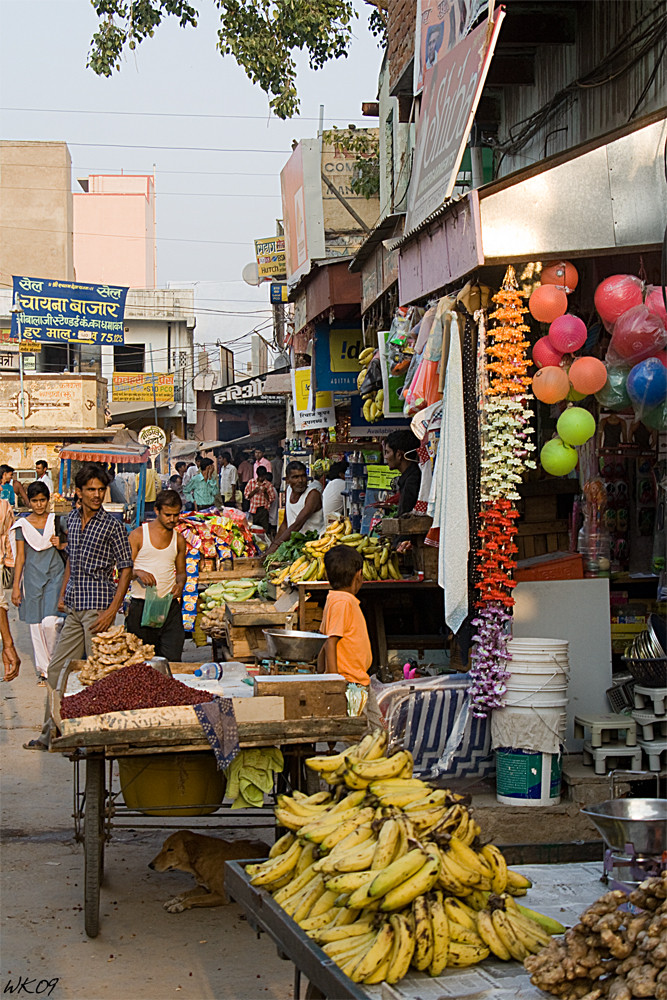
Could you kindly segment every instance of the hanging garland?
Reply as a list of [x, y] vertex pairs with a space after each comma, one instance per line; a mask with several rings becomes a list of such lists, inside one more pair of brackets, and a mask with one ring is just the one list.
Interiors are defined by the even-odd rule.
[[528, 328], [522, 317], [528, 310], [523, 304], [523, 292], [518, 288], [514, 268], [509, 266], [501, 288], [493, 298], [498, 307], [489, 317], [496, 324], [488, 333], [488, 344], [484, 349], [489, 360], [485, 365], [488, 381], [481, 402], [482, 416], [480, 542], [477, 551], [477, 569], [478, 613], [472, 623], [477, 630], [473, 639], [470, 703], [474, 715], [485, 717], [495, 708], [502, 707], [508, 674], [507, 625], [511, 617], [517, 548], [515, 543], [517, 511], [515, 502], [519, 497], [517, 486], [526, 470], [536, 466], [529, 454], [536, 449], [532, 441], [531, 412], [527, 405], [528, 370], [530, 363], [526, 354], [530, 343], [524, 338]]

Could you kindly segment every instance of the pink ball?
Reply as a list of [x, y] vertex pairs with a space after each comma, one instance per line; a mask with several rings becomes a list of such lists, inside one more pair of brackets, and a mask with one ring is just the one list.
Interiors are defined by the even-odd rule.
[[598, 285], [594, 297], [595, 307], [605, 326], [609, 329], [622, 314], [629, 309], [642, 303], [642, 284], [638, 278], [630, 275], [615, 275], [606, 279]]
[[555, 349], [563, 353], [571, 353], [580, 349], [585, 343], [587, 336], [586, 324], [579, 318], [570, 314], [566, 314], [555, 319], [550, 325], [548, 333], [548, 338]]
[[614, 325], [609, 351], [613, 358], [617, 357], [623, 362], [629, 362], [633, 365], [656, 354], [667, 346], [667, 336], [663, 323], [657, 315], [650, 313], [646, 305], [638, 305], [624, 312], [618, 319]]
[[547, 366], [559, 366], [562, 359], [562, 353], [556, 349], [548, 336], [538, 339], [533, 347], [532, 352], [532, 357], [535, 364], [540, 368]]
[[659, 317], [665, 327], [667, 327], [667, 313], [663, 299], [662, 288], [659, 286], [648, 286], [645, 304], [650, 313]]

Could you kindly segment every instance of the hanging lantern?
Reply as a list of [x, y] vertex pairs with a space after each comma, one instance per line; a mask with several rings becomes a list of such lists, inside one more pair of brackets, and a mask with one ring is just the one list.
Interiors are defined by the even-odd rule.
[[565, 476], [575, 468], [578, 460], [578, 454], [576, 450], [568, 445], [560, 438], [556, 438], [547, 442], [543, 447], [540, 454], [540, 462], [546, 472], [555, 476]]
[[595, 419], [589, 411], [581, 407], [570, 406], [562, 413], [557, 422], [556, 429], [562, 440], [570, 446], [581, 446], [592, 437], [596, 429]]
[[562, 359], [562, 352], [556, 349], [549, 337], [545, 336], [538, 339], [532, 349], [532, 357], [535, 364], [540, 368], [547, 366], [559, 366]]
[[601, 360], [591, 357], [582, 357], [575, 360], [569, 368], [569, 380], [576, 391], [586, 394], [592, 394], [600, 391], [607, 382], [607, 369]]
[[551, 366], [545, 366], [536, 373], [532, 381], [532, 390], [537, 399], [546, 404], [554, 404], [565, 399], [570, 388], [570, 384], [567, 373], [561, 367]]
[[564, 291], [569, 294], [577, 287], [579, 278], [577, 270], [573, 264], [567, 261], [561, 261], [557, 263], [548, 264], [541, 272], [541, 280], [542, 284], [551, 284]]
[[641, 282], [638, 278], [631, 275], [615, 275], [606, 279], [598, 285], [594, 297], [595, 307], [606, 328], [609, 330], [620, 316], [629, 309], [642, 303], [642, 287]]
[[550, 323], [558, 317], [563, 315], [567, 310], [567, 297], [565, 293], [554, 285], [540, 285], [532, 293], [529, 300], [529, 310], [532, 316], [540, 322]]
[[577, 317], [567, 313], [555, 319], [549, 327], [548, 338], [556, 350], [562, 353], [572, 353], [580, 349], [587, 340], [587, 331], [585, 323]]

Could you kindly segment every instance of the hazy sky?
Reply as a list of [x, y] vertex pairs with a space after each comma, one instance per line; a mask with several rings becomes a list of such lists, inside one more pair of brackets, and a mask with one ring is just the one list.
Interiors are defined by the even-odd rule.
[[73, 160], [73, 180], [88, 173], [121, 171], [151, 173], [156, 166], [157, 186], [158, 285], [195, 283], [198, 313], [195, 339], [197, 343], [233, 340], [267, 319], [268, 284], [253, 290], [241, 280], [242, 266], [253, 258], [253, 239], [272, 234], [281, 212], [279, 173], [291, 150], [291, 139], [316, 135], [320, 103], [325, 105], [325, 124], [362, 123], [360, 102], [375, 99], [381, 52], [367, 28], [368, 6], [355, 0], [360, 14], [350, 55], [313, 74], [302, 58], [298, 84], [302, 117], [283, 123], [269, 117], [267, 97], [251, 83], [231, 57], [221, 58], [215, 47], [217, 18], [212, 0], [199, 0], [199, 28], [183, 30], [169, 20], [125, 59], [120, 72], [109, 79], [99, 78], [85, 67], [89, 43], [98, 21], [88, 0], [0, 0], [0, 134], [7, 139], [67, 141]]

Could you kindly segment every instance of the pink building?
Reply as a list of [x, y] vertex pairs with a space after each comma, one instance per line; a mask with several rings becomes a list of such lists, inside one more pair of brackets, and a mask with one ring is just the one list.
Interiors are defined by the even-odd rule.
[[84, 192], [73, 194], [73, 248], [75, 280], [82, 282], [105, 283], [141, 288], [156, 288], [155, 213], [155, 193], [153, 177], [149, 175], [91, 175], [78, 181]]

